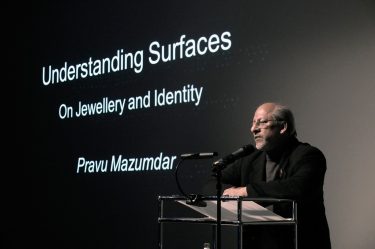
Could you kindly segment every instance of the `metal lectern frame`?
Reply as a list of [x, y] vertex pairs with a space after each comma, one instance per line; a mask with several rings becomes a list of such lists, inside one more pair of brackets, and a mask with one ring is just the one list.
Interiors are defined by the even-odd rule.
[[[237, 219], [232, 221], [221, 221], [221, 225], [226, 226], [237, 226], [237, 241], [238, 249], [242, 249], [243, 226], [252, 225], [294, 225], [294, 248], [298, 249], [297, 236], [298, 231], [297, 226], [297, 204], [295, 200], [287, 199], [265, 198], [232, 197], [221, 197], [221, 200], [227, 201], [229, 200], [233, 200], [237, 201]], [[246, 222], [242, 220], [242, 201], [250, 201], [266, 203], [275, 204], [284, 203], [288, 203], [292, 206], [291, 217], [284, 220], [278, 221], [256, 221]], [[201, 218], [183, 217], [169, 217], [165, 214], [164, 209], [164, 203], [169, 202], [186, 201], [188, 198], [181, 196], [158, 196], [158, 248], [163, 249], [163, 242], [164, 238], [163, 229], [163, 223], [185, 223], [208, 224], [215, 226], [217, 225], [216, 219], [212, 219], [208, 217]], [[201, 197], [202, 201], [217, 200], [217, 196], [207, 196], [205, 197]], [[216, 244], [213, 248], [217, 248]]]

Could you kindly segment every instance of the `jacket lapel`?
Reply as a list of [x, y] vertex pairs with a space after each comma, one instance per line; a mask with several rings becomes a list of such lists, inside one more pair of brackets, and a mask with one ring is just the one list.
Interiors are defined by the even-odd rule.
[[298, 144], [298, 140], [294, 138], [290, 141], [290, 142], [280, 161], [280, 167], [278, 176], [280, 180], [281, 179], [285, 178], [287, 175], [288, 168], [290, 155], [295, 148]]
[[265, 163], [266, 157], [264, 152], [263, 152], [254, 160], [253, 165], [253, 175], [252, 173], [253, 179], [252, 177], [251, 181], [264, 181], [265, 179]]

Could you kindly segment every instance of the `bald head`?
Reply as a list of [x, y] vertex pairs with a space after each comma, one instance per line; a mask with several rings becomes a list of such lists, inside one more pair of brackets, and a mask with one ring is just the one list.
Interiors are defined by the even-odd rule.
[[263, 112], [269, 114], [271, 114], [272, 116], [272, 114], [277, 107], [277, 106], [281, 106], [279, 104], [270, 102], [268, 103], [264, 103], [259, 106], [256, 111], [257, 113], [258, 111]]
[[297, 136], [295, 125], [294, 115], [293, 114], [291, 110], [286, 106], [279, 103], [271, 102], [261, 104], [257, 109], [256, 112], [261, 112], [265, 113], [270, 116], [276, 121], [281, 121], [286, 122], [287, 126], [287, 133], [293, 136]]
[[252, 134], [253, 134], [256, 146], [257, 149], [269, 152], [273, 151], [283, 146], [292, 136], [296, 136], [293, 114], [288, 108], [280, 104], [276, 103], [265, 103], [260, 105], [255, 112], [252, 123], [251, 130]]

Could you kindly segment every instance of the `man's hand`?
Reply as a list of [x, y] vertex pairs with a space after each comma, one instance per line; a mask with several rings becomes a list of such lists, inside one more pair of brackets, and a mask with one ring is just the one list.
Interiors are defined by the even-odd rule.
[[230, 187], [232, 188], [225, 189], [223, 193], [223, 195], [234, 196], [245, 196], [249, 195], [247, 193], [246, 187]]

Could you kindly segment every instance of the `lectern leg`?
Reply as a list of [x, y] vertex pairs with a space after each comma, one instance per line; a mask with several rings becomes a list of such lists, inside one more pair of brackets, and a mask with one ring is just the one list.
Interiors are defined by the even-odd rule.
[[216, 225], [213, 225], [211, 226], [212, 230], [212, 244], [211, 242], [212, 246], [213, 244], [212, 249], [217, 249], [216, 240], [216, 231], [217, 233], [216, 229]]
[[243, 227], [242, 225], [238, 225], [237, 230], [237, 247], [238, 249], [242, 249], [243, 247]]

